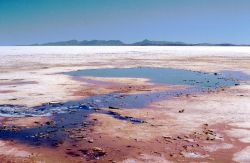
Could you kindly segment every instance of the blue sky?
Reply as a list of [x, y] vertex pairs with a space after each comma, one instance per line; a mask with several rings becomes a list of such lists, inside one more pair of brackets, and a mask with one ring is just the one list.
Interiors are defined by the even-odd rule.
[[8, 45], [40, 43], [76, 39], [81, 40], [102, 39], [106, 40], [111, 39], [118, 39], [128, 43], [138, 41], [146, 38], [154, 40], [181, 41], [191, 43], [203, 42], [218, 43], [223, 43], [227, 42], [234, 43], [250, 43], [250, 0], [0, 0], [0, 45]]

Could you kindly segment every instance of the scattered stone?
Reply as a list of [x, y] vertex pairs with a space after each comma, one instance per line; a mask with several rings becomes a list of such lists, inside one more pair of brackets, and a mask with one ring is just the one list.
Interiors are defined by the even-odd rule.
[[109, 106], [109, 109], [118, 109], [120, 108]]
[[95, 158], [98, 158], [105, 155], [106, 153], [104, 150], [98, 147], [95, 147], [91, 150], [93, 150], [93, 155], [94, 153]]
[[56, 147], [57, 147], [59, 146], [58, 142], [53, 142], [52, 144], [51, 142], [51, 146]]
[[81, 149], [79, 150], [83, 155], [87, 157], [88, 160], [94, 160], [98, 159], [103, 156], [107, 154], [106, 153], [102, 148], [98, 147], [93, 147], [93, 148], [88, 150], [86, 149]]
[[59, 106], [64, 105], [62, 103], [53, 101], [51, 102], [49, 102], [48, 105], [57, 106]]
[[93, 143], [94, 141], [95, 140], [91, 139], [87, 141], [90, 143]]
[[48, 121], [44, 124], [49, 125], [55, 124], [54, 123], [53, 121]]
[[79, 151], [83, 153], [85, 156], [88, 152], [88, 150], [87, 149], [80, 149]]
[[79, 157], [81, 155], [72, 151], [67, 152], [65, 153], [73, 157]]
[[186, 110], [183, 109], [178, 111], [180, 112], [178, 113], [182, 113]]

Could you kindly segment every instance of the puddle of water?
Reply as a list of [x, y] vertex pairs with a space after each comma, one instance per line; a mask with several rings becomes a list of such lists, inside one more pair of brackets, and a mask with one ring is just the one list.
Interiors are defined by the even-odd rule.
[[[87, 118], [90, 113], [90, 111], [86, 111], [80, 110], [81, 111], [73, 112], [69, 112], [65, 113], [57, 114], [53, 116], [51, 121], [49, 121], [45, 124], [39, 125], [36, 127], [29, 128], [21, 127], [21, 128], [13, 126], [0, 126], [0, 138], [4, 140], [15, 140], [23, 142], [31, 145], [40, 146], [40, 145], [47, 146], [55, 147], [64, 141], [68, 139], [69, 139], [69, 133], [65, 130], [73, 128], [86, 127], [92, 124], [91, 123], [87, 121]], [[82, 123], [85, 122], [84, 124]]]
[[222, 76], [224, 76], [228, 79], [232, 79], [236, 80], [234, 79], [241, 81], [250, 81], [250, 75], [247, 74], [243, 72], [239, 71], [233, 71], [225, 70], [227, 71], [223, 71], [220, 73], [224, 75]]
[[[5, 117], [25, 117], [46, 116], [51, 116], [57, 114], [67, 113], [67, 112], [83, 110], [84, 111], [90, 111], [94, 112], [96, 111], [100, 112], [99, 108], [110, 108], [108, 107], [121, 108], [131, 109], [138, 108], [143, 108], [147, 106], [151, 103], [157, 101], [186, 94], [192, 94], [202, 92], [206, 90], [195, 87], [181, 90], [173, 90], [154, 92], [149, 92], [146, 94], [133, 94], [129, 95], [118, 93], [113, 93], [101, 95], [93, 96], [77, 101], [69, 101], [64, 103], [44, 104], [40, 106], [30, 107], [23, 106], [19, 105], [0, 105], [0, 116]], [[106, 114], [106, 112], [101, 112]], [[118, 116], [113, 116], [116, 117]]]
[[209, 87], [214, 88], [230, 86], [234, 86], [236, 83], [236, 81], [229, 79], [224, 78], [223, 75], [214, 73], [205, 73], [201, 72], [184, 70], [168, 68], [157, 68], [142, 67], [138, 68], [118, 68], [96, 69], [90, 69], [67, 72], [65, 74], [73, 76], [94, 77], [101, 77], [110, 78], [108, 77], [117, 78], [143, 78], [150, 79], [151, 82], [161, 84], [184, 85], [193, 85], [203, 87]]
[[104, 77], [114, 77], [118, 78], [122, 77], [137, 78], [147, 78], [151, 80], [151, 82], [163, 84], [186, 85], [192, 86], [190, 87], [179, 90], [171, 90], [154, 92], [150, 92], [142, 94], [135, 94], [129, 95], [118, 93], [113, 93], [101, 95], [93, 96], [77, 101], [71, 101], [63, 103], [52, 103], [34, 107], [30, 108], [24, 106], [4, 105], [0, 105], [0, 116], [7, 117], [14, 117], [37, 116], [49, 116], [60, 113], [65, 113], [71, 110], [90, 110], [95, 111], [95, 109], [108, 107], [127, 108], [142, 108], [147, 106], [152, 102], [185, 94], [191, 94], [205, 92], [209, 90], [213, 90], [217, 88], [237, 85], [239, 83], [230, 77], [230, 79], [226, 78], [221, 74], [214, 73], [214, 74], [175, 69], [165, 68], [128, 68], [116, 69], [93, 69], [70, 72], [64, 73], [73, 76]]
[[[129, 109], [134, 108], [143, 108], [147, 106], [152, 102], [158, 101], [169, 98], [182, 95], [200, 93], [210, 90], [216, 90], [217, 88], [237, 85], [239, 83], [232, 78], [228, 79], [220, 74], [213, 74], [183, 70], [159, 68], [126, 68], [124, 69], [101, 69], [83, 70], [64, 73], [76, 77], [80, 76], [93, 77], [114, 77], [118, 78], [122, 77], [137, 78], [145, 78], [150, 79], [150, 81], [156, 84], [188, 85], [189, 87], [184, 89], [153, 92], [149, 92], [141, 94], [133, 94], [131, 95], [119, 93], [115, 93], [93, 96], [77, 101], [71, 101], [63, 103], [51, 103], [29, 108], [25, 106], [7, 105], [0, 105], [0, 116], [5, 117], [49, 116], [52, 116], [54, 124], [50, 125], [43, 125], [39, 127], [30, 128], [26, 128], [18, 130], [11, 128], [9, 129], [4, 126], [0, 127], [0, 139], [13, 139], [25, 142], [34, 145], [53, 145], [60, 143], [60, 141], [65, 140], [69, 133], [64, 131], [68, 129], [82, 127], [83, 123], [87, 121], [87, 117], [91, 114], [96, 112], [109, 115], [117, 119], [127, 121], [136, 124], [147, 123], [142, 119], [121, 115], [111, 109], [127, 108]], [[100, 108], [112, 108], [109, 110], [100, 110]]]
[[72, 102], [67, 103], [47, 104], [40, 106], [29, 108], [24, 106], [6, 105], [0, 105], [0, 108], [6, 108], [4, 110], [0, 109], [1, 116], [10, 117], [15, 117], [44, 116], [51, 116], [51, 120], [39, 126], [30, 128], [11, 126], [0, 126], [0, 138], [4, 140], [15, 140], [32, 145], [37, 146], [43, 146], [56, 147], [62, 143], [67, 140], [75, 142], [75, 140], [69, 137], [74, 136], [70, 133], [70, 129], [85, 128], [83, 134], [82, 132], [80, 138], [84, 138], [89, 131], [86, 129], [90, 126], [94, 124], [93, 122], [88, 120], [88, 116], [93, 113], [97, 113], [106, 114], [111, 116], [119, 120], [126, 121], [130, 122], [134, 124], [147, 123], [141, 119], [128, 116], [123, 116], [113, 111], [107, 110], [100, 110], [95, 108], [91, 106], [83, 105], [78, 102]]

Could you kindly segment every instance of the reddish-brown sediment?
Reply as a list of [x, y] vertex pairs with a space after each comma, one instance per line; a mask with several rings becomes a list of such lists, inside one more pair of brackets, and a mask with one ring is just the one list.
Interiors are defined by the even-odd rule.
[[29, 81], [15, 80], [11, 80], [13, 81], [4, 82], [0, 82], [0, 86], [6, 86], [15, 85], [19, 85], [34, 84], [38, 84], [38, 82], [34, 81]]
[[184, 89], [188, 87], [189, 86], [169, 85], [166, 84], [164, 85], [150, 83], [147, 79], [126, 78], [122, 79], [116, 78], [105, 78], [107, 79], [99, 78], [78, 78], [80, 77], [72, 79], [77, 80], [84, 83], [79, 90], [72, 90], [73, 95], [80, 97], [88, 97], [96, 95], [108, 94], [112, 93], [133, 94], [143, 94], [143, 93], [164, 91], [171, 90]]
[[12, 90], [0, 90], [0, 93], [4, 94], [5, 93], [13, 93], [17, 91]]
[[48, 117], [29, 117], [15, 118], [11, 117], [13, 118], [5, 118], [1, 117], [0, 122], [2, 126], [12, 126], [27, 127], [29, 128], [39, 126], [39, 125], [44, 123], [48, 121], [49, 121], [50, 118]]
[[[171, 101], [160, 101], [145, 109], [132, 109], [111, 110], [125, 116], [132, 116], [138, 118], [142, 118], [148, 123], [136, 124], [126, 121], [122, 121], [114, 118], [108, 115], [96, 113], [91, 115], [89, 119], [96, 123], [86, 128], [69, 130], [70, 136], [72, 140], [66, 141], [56, 147], [57, 152], [51, 158], [50, 155], [55, 149], [46, 147], [41, 147], [33, 149], [25, 144], [18, 144], [27, 152], [33, 152], [33, 159], [38, 160], [46, 160], [47, 162], [60, 161], [63, 157], [65, 162], [80, 161], [90, 161], [94, 162], [98, 160], [101, 162], [121, 161], [140, 161], [145, 162], [156, 161], [174, 161], [185, 162], [189, 161], [228, 162], [232, 161], [236, 153], [249, 146], [249, 143], [245, 143], [241, 141], [236, 137], [231, 136], [226, 132], [239, 127], [231, 127], [232, 122], [225, 119], [220, 119], [220, 116], [216, 117], [216, 112], [212, 121], [203, 117], [197, 115], [204, 115], [204, 112], [209, 111], [205, 109], [197, 110], [197, 106], [204, 102], [203, 98], [214, 95], [210, 100], [212, 101], [225, 94], [229, 96], [224, 98], [230, 100], [235, 94], [235, 89], [226, 90], [200, 95], [178, 97]], [[93, 150], [96, 148], [102, 152], [100, 157], [95, 157]], [[239, 98], [247, 98], [246, 91], [237, 90], [241, 95], [245, 92], [244, 96], [236, 96]], [[194, 116], [187, 120], [189, 113], [193, 112]], [[190, 106], [182, 105], [189, 101]], [[222, 100], [215, 103], [221, 103], [226, 102]], [[183, 108], [185, 112], [178, 112]], [[178, 102], [178, 107], [173, 103]], [[226, 113], [226, 110], [219, 110]], [[191, 121], [195, 116], [196, 120]], [[190, 105], [194, 111], [191, 110]]]
[[[149, 140], [130, 138], [102, 134], [98, 134], [92, 129], [88, 130], [88, 134], [87, 139], [77, 137], [81, 131], [79, 129], [71, 131], [71, 136], [76, 136], [78, 141], [65, 142], [56, 148], [50, 148], [42, 147], [36, 148], [18, 144], [18, 141], [7, 146], [19, 150], [19, 153], [25, 153], [23, 160], [39, 160], [48, 162], [59, 161], [65, 162], [80, 161], [86, 162], [84, 161], [94, 162], [98, 160], [101, 162], [106, 162], [130, 160], [143, 161], [145, 156], [152, 157], [156, 160], [158, 159], [167, 161], [180, 161], [178, 162], [196, 161], [229, 162], [232, 160], [234, 153], [246, 147], [248, 145], [238, 141], [237, 139], [233, 139], [223, 134], [222, 130], [228, 129], [225, 124], [219, 124], [211, 126], [203, 123], [201, 130], [197, 130], [189, 134], [182, 134], [167, 136], [155, 137]], [[97, 149], [103, 152], [100, 157], [93, 157], [93, 149]], [[11, 156], [18, 160], [22, 160], [20, 155], [6, 155]], [[32, 153], [32, 159], [25, 156]], [[212, 151], [208, 152], [209, 146]], [[53, 152], [53, 157], [50, 156]], [[56, 149], [57, 153], [54, 153]]]

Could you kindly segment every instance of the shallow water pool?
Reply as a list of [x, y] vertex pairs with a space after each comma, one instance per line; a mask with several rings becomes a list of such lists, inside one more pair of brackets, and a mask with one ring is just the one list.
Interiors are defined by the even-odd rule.
[[148, 79], [153, 83], [161, 84], [184, 85], [193, 85], [203, 87], [217, 88], [220, 87], [233, 86], [238, 83], [237, 82], [236, 80], [224, 78], [223, 74], [213, 73], [208, 73], [193, 71], [177, 69], [167, 68], [156, 68], [144, 67], [140, 67], [138, 68], [115, 68], [95, 69], [91, 69], [81, 70], [69, 72], [64, 73], [64, 74], [74, 76], [90, 77], [119, 78], [143, 78]]

